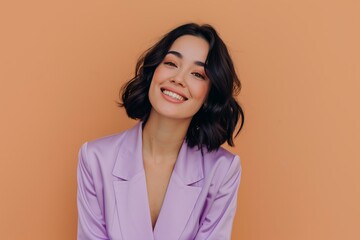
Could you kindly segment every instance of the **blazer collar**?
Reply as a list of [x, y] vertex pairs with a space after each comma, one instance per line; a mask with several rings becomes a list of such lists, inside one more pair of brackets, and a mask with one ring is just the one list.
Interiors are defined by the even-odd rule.
[[141, 121], [132, 128], [124, 132], [124, 135], [119, 147], [117, 158], [113, 170], [113, 175], [120, 178], [124, 180], [129, 180], [135, 176], [135, 175], [144, 170], [143, 162], [142, 157], [142, 126]]
[[[129, 180], [139, 173], [144, 171], [142, 151], [142, 122], [140, 122], [132, 128], [125, 132], [124, 140], [122, 141], [114, 167], [112, 174], [124, 180]], [[174, 167], [174, 171], [176, 174], [185, 185], [190, 185], [204, 178], [203, 171], [202, 156], [201, 151], [196, 148], [189, 148], [185, 140], [184, 141], [179, 152], [178, 158]]]
[[149, 208], [145, 174], [142, 155], [142, 124], [138, 123], [135, 127], [125, 132], [123, 140], [119, 148], [119, 151], [112, 174], [119, 178], [119, 181], [114, 181], [114, 188], [119, 221], [120, 232], [124, 239], [141, 239], [158, 240], [179, 239], [188, 222], [202, 188], [191, 184], [198, 182], [204, 177], [203, 173], [202, 156], [201, 151], [194, 149], [188, 147], [185, 141], [182, 145], [170, 179], [164, 200], [154, 230], [152, 230], [150, 212]]

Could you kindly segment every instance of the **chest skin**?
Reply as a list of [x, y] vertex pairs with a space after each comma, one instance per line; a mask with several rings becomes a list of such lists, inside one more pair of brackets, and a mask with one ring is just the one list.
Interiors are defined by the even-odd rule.
[[150, 213], [151, 217], [152, 227], [154, 230], [155, 225], [161, 209], [164, 200], [171, 175], [173, 170], [174, 164], [164, 163], [166, 164], [156, 164], [151, 162], [144, 159], [144, 168], [146, 177], [146, 181], [148, 198]]

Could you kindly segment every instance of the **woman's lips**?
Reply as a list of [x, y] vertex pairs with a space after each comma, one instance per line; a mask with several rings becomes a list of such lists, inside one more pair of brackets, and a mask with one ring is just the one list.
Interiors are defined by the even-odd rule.
[[174, 99], [175, 100], [182, 101], [186, 101], [187, 99], [186, 97], [179, 93], [173, 90], [165, 88], [161, 88], [162, 93], [167, 96]]

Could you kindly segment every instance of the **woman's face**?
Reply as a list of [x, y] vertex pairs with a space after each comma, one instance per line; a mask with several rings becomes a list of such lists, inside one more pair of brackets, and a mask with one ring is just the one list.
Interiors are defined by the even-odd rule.
[[190, 35], [184, 35], [175, 40], [165, 57], [155, 70], [149, 90], [149, 99], [152, 106], [152, 114], [158, 114], [169, 118], [178, 119], [182, 119], [190, 121], [203, 104], [208, 94], [210, 87], [210, 81], [205, 74], [205, 64], [209, 50], [209, 45], [207, 41], [202, 38]]

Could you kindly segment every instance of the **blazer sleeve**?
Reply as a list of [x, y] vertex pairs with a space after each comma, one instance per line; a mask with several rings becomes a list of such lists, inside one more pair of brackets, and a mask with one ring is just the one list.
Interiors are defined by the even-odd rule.
[[87, 157], [87, 142], [81, 146], [78, 157], [77, 180], [78, 184], [77, 193], [78, 221], [78, 225], [77, 240], [101, 240], [110, 239], [107, 235], [105, 220], [103, 216], [103, 213], [98, 201], [97, 194], [95, 189], [94, 182], [90, 166], [89, 165]]
[[241, 174], [241, 168], [239, 156], [235, 156], [227, 172], [215, 197], [212, 205], [209, 210], [206, 214], [204, 219], [194, 240], [218, 240], [216, 239], [226, 240], [231, 239], [232, 226], [237, 204], [237, 194], [240, 182]]

